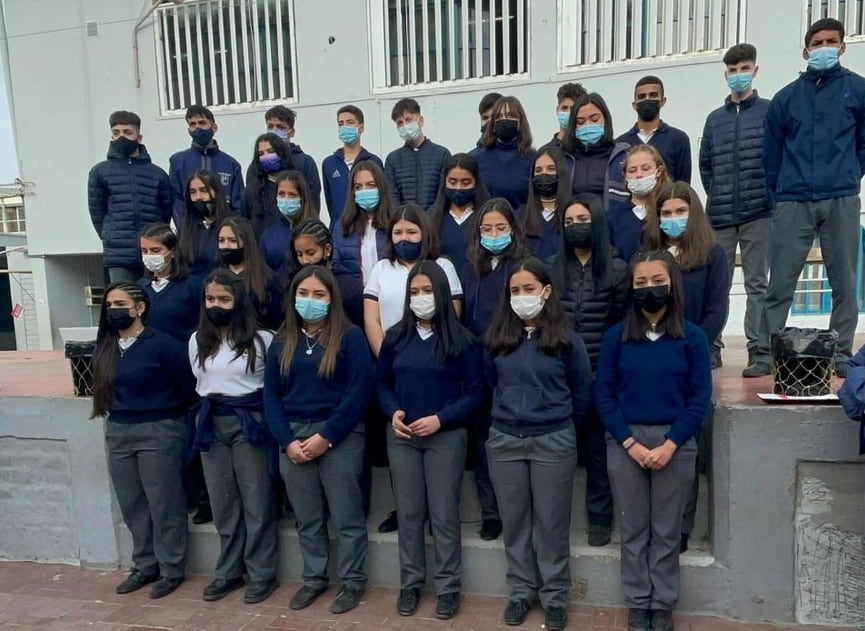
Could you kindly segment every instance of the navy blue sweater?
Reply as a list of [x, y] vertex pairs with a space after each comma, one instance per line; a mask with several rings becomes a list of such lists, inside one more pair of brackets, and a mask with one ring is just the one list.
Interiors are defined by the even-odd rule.
[[595, 407], [607, 430], [619, 444], [632, 435], [628, 425], [672, 425], [666, 436], [679, 447], [697, 433], [708, 413], [711, 401], [712, 387], [710, 355], [706, 335], [696, 326], [686, 321], [684, 338], [674, 338], [666, 334], [654, 342], [649, 340], [622, 342], [623, 323], [615, 324], [604, 335], [599, 357], [594, 394]]
[[403, 410], [406, 415], [404, 423], [408, 425], [425, 416], [438, 415], [443, 431], [467, 425], [484, 401], [482, 352], [479, 345], [473, 344], [457, 357], [442, 361], [436, 358], [435, 351], [438, 335], [422, 340], [416, 331], [412, 331], [405, 339], [398, 339], [398, 326], [390, 329], [384, 339], [377, 365], [377, 396], [380, 408], [389, 421], [397, 410]]
[[445, 210], [440, 233], [440, 251], [441, 255], [450, 259], [458, 273], [464, 267], [467, 261], [467, 254], [468, 240], [475, 224], [475, 216], [471, 216], [464, 220], [462, 224], [458, 224], [448, 210]]
[[[195, 399], [195, 379], [190, 368], [187, 345], [173, 337], [152, 327], [146, 327], [135, 342], [122, 355], [118, 351], [115, 365], [113, 382], [115, 399], [109, 408], [108, 420], [121, 423], [138, 423], [181, 418]], [[108, 343], [117, 343], [109, 338]]]
[[203, 276], [191, 275], [179, 280], [170, 280], [167, 286], [157, 293], [153, 288], [150, 279], [144, 277], [137, 282], [144, 289], [150, 303], [145, 317], [146, 325], [168, 334], [182, 342], [187, 343], [191, 334], [197, 327], [201, 305]]
[[482, 147], [472, 152], [478, 163], [482, 180], [490, 193], [491, 197], [504, 197], [515, 209], [527, 202], [534, 163], [537, 153], [534, 149], [529, 150], [523, 157], [519, 155], [516, 144], [505, 144], [497, 142], [492, 148]]
[[[349, 167], [345, 164], [344, 153], [344, 148], [339, 148], [331, 155], [325, 158], [321, 167], [324, 197], [330, 217], [331, 232], [334, 226], [338, 226], [347, 199], [349, 187]], [[354, 164], [364, 161], [372, 161], [383, 169], [384, 165], [379, 157], [362, 147], [360, 152], [356, 158]]]
[[240, 213], [244, 186], [243, 174], [240, 163], [230, 155], [221, 150], [214, 141], [210, 147], [202, 147], [193, 142], [190, 148], [173, 154], [169, 160], [169, 172], [173, 201], [173, 216], [176, 226], [182, 226], [184, 216], [186, 211], [185, 199], [188, 180], [195, 171], [206, 170], [213, 173], [218, 177], [232, 212]]
[[506, 262], [501, 264], [495, 269], [479, 277], [472, 265], [468, 263], [464, 266], [460, 274], [460, 278], [465, 304], [463, 319], [465, 325], [477, 338], [481, 339], [492, 321], [495, 310], [507, 285], [509, 277], [510, 264]]
[[727, 317], [729, 290], [728, 264], [725, 251], [719, 244], [712, 247], [709, 260], [705, 265], [689, 270], [682, 270], [685, 319], [701, 328], [711, 344], [721, 334]]
[[[557, 215], [548, 221], [542, 218], [540, 219], [541, 229], [541, 234], [539, 237], [527, 235], [526, 240], [534, 256], [544, 261], [557, 254], [562, 241], [562, 237], [556, 226], [560, 226], [560, 218], [557, 210]], [[525, 207], [522, 212], [526, 212]]]
[[298, 344], [287, 376], [280, 372], [280, 358], [284, 345], [282, 341], [274, 340], [267, 352], [264, 385], [264, 407], [267, 424], [282, 449], [295, 440], [289, 422], [311, 423], [326, 423], [321, 435], [330, 443], [336, 446], [353, 431], [364, 431], [362, 424], [373, 389], [374, 374], [368, 346], [365, 337], [358, 327], [350, 326], [345, 331], [336, 360], [336, 369], [331, 379], [324, 379], [318, 375], [318, 367], [324, 352], [320, 345], [315, 346], [311, 355], [306, 355], [307, 347], [302, 338]]
[[508, 354], [495, 355], [485, 352], [484, 370], [488, 386], [492, 392], [492, 426], [498, 430], [514, 436], [536, 436], [562, 430], [571, 423], [579, 425], [590, 401], [592, 382], [592, 372], [584, 344], [577, 334], [571, 330], [568, 335], [572, 347], [553, 356], [545, 354], [538, 346], [538, 332], [529, 339], [524, 339], [516, 350]]
[[[652, 145], [660, 153], [673, 180], [690, 183], [692, 170], [690, 141], [688, 135], [683, 131], [670, 126], [662, 120], [659, 126], [649, 140], [648, 144]], [[638, 128], [636, 123], [630, 130], [618, 138], [616, 142], [623, 142], [633, 146], [644, 144], [638, 135]]]
[[290, 221], [281, 215], [276, 222], [264, 231], [259, 240], [259, 248], [265, 261], [270, 269], [277, 270], [286, 263], [289, 256], [289, 251], [291, 247], [292, 227]]
[[631, 259], [641, 248], [642, 244], [645, 221], [637, 217], [633, 210], [633, 205], [629, 202], [615, 205], [607, 210], [606, 215], [609, 230], [610, 242], [617, 252], [619, 257], [628, 264]]

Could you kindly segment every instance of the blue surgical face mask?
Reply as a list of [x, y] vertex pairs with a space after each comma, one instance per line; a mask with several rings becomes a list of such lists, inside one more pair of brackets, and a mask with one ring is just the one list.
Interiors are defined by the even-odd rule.
[[315, 323], [320, 322], [327, 317], [329, 310], [329, 302], [316, 299], [297, 297], [295, 303], [295, 310], [302, 320], [309, 323]]
[[598, 124], [586, 124], [576, 129], [575, 136], [577, 140], [588, 146], [592, 146], [598, 143], [604, 136], [604, 125]]
[[359, 139], [360, 133], [358, 127], [346, 125], [338, 128], [338, 137], [340, 141], [347, 145], [354, 144]]
[[559, 111], [557, 115], [559, 126], [562, 130], [566, 129], [568, 125], [571, 113], [568, 111]]
[[379, 189], [363, 189], [354, 192], [355, 203], [364, 210], [371, 212], [375, 210], [378, 206], [380, 201]]
[[736, 94], [742, 94], [748, 91], [751, 87], [753, 79], [753, 73], [749, 72], [744, 72], [731, 75], [727, 78], [727, 84], [731, 91]]
[[814, 49], [809, 52], [808, 63], [808, 69], [816, 71], [824, 71], [832, 68], [839, 63], [839, 48], [831, 46], [824, 46], [819, 48]]
[[295, 215], [301, 209], [301, 200], [298, 198], [277, 198], [277, 206], [280, 213], [287, 218]]
[[688, 220], [687, 215], [682, 217], [666, 218], [660, 219], [660, 228], [666, 235], [669, 239], [678, 239], [684, 234]]
[[512, 242], [512, 236], [510, 232], [506, 234], [497, 236], [481, 236], [480, 241], [481, 246], [492, 254], [497, 255], [503, 252]]
[[280, 138], [287, 143], [290, 142], [290, 136], [288, 131], [280, 129], [272, 129], [267, 131], [267, 133], [272, 133], [276, 135]]

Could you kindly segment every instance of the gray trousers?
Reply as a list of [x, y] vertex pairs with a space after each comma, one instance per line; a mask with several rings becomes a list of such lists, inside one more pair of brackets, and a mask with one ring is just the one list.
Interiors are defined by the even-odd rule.
[[135, 270], [124, 267], [110, 267], [106, 268], [109, 280], [110, 283], [123, 282], [135, 283], [139, 279], [141, 275], [137, 274]]
[[276, 575], [278, 527], [273, 498], [273, 485], [268, 470], [268, 455], [265, 448], [250, 445], [242, 433], [240, 419], [236, 416], [219, 416], [214, 418], [214, 440], [209, 450], [201, 454], [205, 479], [210, 497], [214, 523], [220, 538], [220, 553], [214, 573], [216, 578], [229, 580], [241, 577], [245, 567], [252, 582], [271, 580]]
[[456, 429], [421, 438], [402, 439], [395, 436], [391, 426], [387, 427], [387, 447], [399, 521], [398, 539], [399, 545], [401, 589], [422, 589], [426, 576], [426, 564], [424, 526], [427, 504], [434, 541], [435, 565], [434, 584], [437, 595], [461, 591], [461, 529], [459, 509], [462, 483], [467, 447], [466, 429]]
[[762, 361], [769, 363], [771, 333], [784, 327], [797, 283], [815, 235], [819, 234], [822, 254], [832, 292], [832, 310], [829, 327], [837, 331], [839, 336], [836, 358], [840, 360], [851, 357], [853, 340], [858, 318], [856, 283], [860, 225], [860, 199], [857, 195], [843, 198], [811, 202], [780, 202], [776, 204], [772, 221], [772, 235], [770, 249], [770, 266], [771, 272], [758, 339], [758, 351]]
[[290, 501], [298, 521], [298, 538], [304, 561], [303, 581], [305, 585], [318, 589], [328, 587], [329, 542], [327, 522], [328, 513], [337, 531], [338, 572], [343, 585], [354, 588], [364, 587], [367, 579], [364, 567], [368, 543], [361, 488], [365, 443], [363, 433], [352, 432], [341, 443], [312, 462], [301, 464], [293, 464], [284, 453], [279, 456], [280, 468]]
[[132, 560], [134, 568], [146, 575], [158, 574], [166, 578], [184, 577], [186, 571], [188, 524], [182, 474], [182, 460], [185, 437], [185, 427], [182, 420], [168, 420], [128, 424], [106, 421], [106, 439], [109, 473], [123, 519], [132, 536], [133, 544]]
[[[771, 234], [772, 219], [768, 217], [735, 226], [715, 230], [716, 239], [725, 251], [728, 263], [728, 276], [732, 287], [737, 244], [740, 249], [745, 291], [747, 296], [744, 323], [744, 330], [749, 351], [755, 348], [768, 285], [769, 255], [769, 245]], [[717, 341], [720, 347], [721, 335]]]
[[[607, 460], [621, 538], [621, 578], [623, 594], [627, 608], [671, 610], [675, 608], [680, 592], [679, 559], [680, 533], [683, 511], [695, 474], [696, 445], [692, 438], [679, 448], [667, 465], [659, 471], [646, 470], [640, 467], [617, 442], [607, 436]], [[632, 436], [649, 450], [661, 445], [670, 426], [630, 425]]]
[[538, 595], [544, 608], [551, 606], [567, 607], [570, 582], [570, 548], [569, 543], [573, 482], [576, 470], [577, 454], [576, 429], [571, 425], [565, 429], [540, 436], [520, 437], [509, 435], [492, 428], [487, 443], [490, 473], [497, 497], [501, 499], [499, 507], [503, 526], [503, 536], [508, 567], [507, 580], [511, 590], [510, 598], [534, 601]]

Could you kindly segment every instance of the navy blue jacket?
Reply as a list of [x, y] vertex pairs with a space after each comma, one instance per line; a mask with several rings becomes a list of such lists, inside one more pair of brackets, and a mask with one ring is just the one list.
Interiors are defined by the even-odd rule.
[[630, 145], [618, 142], [611, 146], [599, 146], [587, 147], [577, 142], [573, 153], [566, 153], [567, 167], [571, 175], [573, 194], [592, 193], [602, 197], [605, 210], [609, 211], [614, 208], [630, 207], [630, 194], [625, 183], [624, 174], [624, 160]]
[[387, 157], [385, 163], [385, 171], [392, 201], [396, 207], [409, 202], [416, 203], [428, 210], [434, 205], [443, 176], [444, 164], [451, 154], [445, 147], [435, 144], [426, 137], [417, 150], [407, 144], [391, 152]]
[[606, 216], [611, 244], [615, 249], [619, 257], [626, 262], [630, 262], [631, 258], [641, 249], [642, 245], [645, 220], [639, 218], [633, 211], [633, 206], [631, 202], [616, 204], [606, 211]]
[[[334, 227], [338, 225], [347, 199], [349, 188], [349, 176], [350, 170], [344, 159], [344, 148], [339, 148], [331, 155], [325, 158], [321, 167], [323, 187], [325, 200], [330, 217], [331, 233]], [[378, 156], [371, 153], [362, 147], [360, 152], [356, 158], [354, 164], [364, 161], [372, 161], [383, 169], [384, 165]]]
[[843, 408], [850, 419], [860, 423], [860, 431], [859, 454], [865, 453], [865, 347], [862, 347], [847, 363], [847, 375], [841, 387], [838, 391], [838, 397]]
[[146, 326], [135, 342], [122, 354], [117, 352], [113, 382], [115, 398], [109, 409], [108, 417], [110, 421], [122, 423], [137, 423], [182, 418], [195, 398], [195, 379], [190, 367], [187, 344], [153, 327]]
[[712, 382], [709, 343], [701, 329], [686, 320], [684, 338], [675, 338], [665, 335], [655, 341], [646, 340], [622, 342], [623, 327], [621, 323], [614, 325], [604, 334], [597, 367], [594, 396], [595, 407], [606, 429], [618, 443], [623, 443], [631, 434], [630, 425], [672, 425], [666, 436], [679, 447], [695, 435], [704, 422], [711, 404]]
[[537, 153], [534, 149], [529, 150], [525, 156], [519, 155], [516, 144], [497, 143], [491, 148], [481, 147], [471, 152], [478, 162], [481, 178], [492, 197], [504, 197], [515, 209], [527, 202], [534, 164]]
[[[648, 143], [658, 150], [664, 160], [668, 172], [674, 180], [690, 183], [692, 170], [690, 141], [688, 135], [683, 131], [668, 125], [665, 121], [660, 121], [660, 125], [650, 138]], [[633, 146], [644, 144], [638, 135], [638, 127], [636, 123], [629, 131], [617, 138], [617, 142], [623, 142]]]
[[283, 375], [280, 369], [280, 357], [285, 344], [276, 338], [267, 351], [264, 384], [264, 406], [266, 423], [282, 450], [295, 439], [289, 423], [326, 423], [320, 434], [335, 447], [353, 431], [364, 432], [363, 422], [373, 389], [374, 372], [367, 342], [361, 330], [355, 326], [349, 326], [343, 335], [337, 357], [334, 375], [329, 380], [318, 376], [318, 369], [324, 350], [320, 344], [315, 346], [311, 355], [307, 355], [307, 349], [303, 340], [299, 341], [291, 363], [288, 375]]
[[275, 271], [285, 264], [289, 254], [289, 250], [291, 246], [292, 230], [290, 221], [281, 215], [276, 222], [264, 231], [259, 240], [259, 248], [265, 261], [270, 268]]
[[468, 240], [476, 219], [474, 214], [458, 224], [449, 211], [445, 209], [440, 232], [440, 254], [447, 258], [453, 263], [455, 270], [460, 271], [467, 262], [467, 254]]
[[588, 357], [583, 342], [572, 330], [568, 335], [572, 347], [551, 356], [539, 349], [537, 335], [522, 341], [515, 351], [507, 354], [495, 355], [485, 351], [484, 370], [488, 386], [492, 392], [492, 426], [498, 430], [514, 436], [537, 436], [565, 429], [570, 424], [579, 425], [590, 401], [592, 382], [592, 375]]
[[318, 172], [318, 168], [313, 158], [303, 152], [300, 146], [293, 143], [291, 145], [291, 156], [295, 169], [302, 173], [310, 189], [311, 195], [311, 200], [316, 210], [320, 210], [322, 187]]
[[772, 204], [767, 193], [762, 161], [764, 120], [770, 104], [769, 100], [761, 98], [755, 92], [747, 99], [735, 104], [728, 95], [724, 105], [710, 113], [705, 122], [700, 145], [699, 165], [702, 184], [708, 195], [706, 212], [714, 228], [718, 229], [741, 225], [771, 215]]
[[510, 274], [510, 266], [509, 262], [503, 262], [493, 270], [479, 277], [471, 263], [466, 263], [461, 270], [460, 278], [465, 304], [463, 319], [464, 324], [478, 339], [482, 339], [493, 318], [494, 312], [501, 299], [501, 295], [506, 289]]
[[538, 151], [542, 150], [546, 148], [551, 147], [562, 148], [562, 141], [559, 139], [557, 134], [553, 134], [552, 139], [540, 147]]
[[169, 171], [173, 200], [173, 216], [176, 226], [180, 227], [186, 211], [185, 198], [188, 181], [194, 172], [201, 170], [207, 170], [217, 175], [222, 186], [232, 213], [240, 213], [242, 203], [244, 184], [241, 166], [237, 160], [220, 149], [214, 141], [210, 147], [203, 147], [193, 142], [190, 148], [173, 154], [169, 161]]
[[716, 243], [712, 248], [709, 260], [705, 265], [682, 272], [685, 319], [702, 329], [711, 344], [722, 331], [727, 317], [729, 293], [728, 263], [724, 249]]
[[103, 244], [103, 266], [108, 267], [123, 267], [139, 272], [141, 268], [139, 234], [144, 226], [156, 222], [168, 222], [171, 218], [171, 188], [168, 175], [159, 167], [153, 164], [144, 145], [140, 145], [137, 157], [126, 158], [110, 147], [105, 161], [96, 164], [90, 171], [88, 181], [88, 202], [91, 221]]
[[824, 72], [808, 70], [774, 95], [766, 115], [763, 160], [767, 186], [776, 201], [815, 201], [859, 195], [861, 177], [865, 172], [865, 78], [839, 65]]
[[437, 334], [423, 341], [414, 329], [405, 340], [398, 337], [399, 326], [390, 328], [384, 339], [376, 368], [376, 392], [380, 408], [388, 422], [396, 411], [403, 410], [406, 415], [404, 422], [407, 426], [424, 416], [437, 415], [441, 423], [441, 431], [464, 427], [470, 422], [484, 401], [485, 392], [481, 346], [473, 343], [457, 357], [442, 361], [435, 357]]
[[[354, 233], [347, 237], [345, 237], [341, 224], [336, 226], [332, 234], [333, 242], [333, 265], [346, 271], [359, 279], [363, 280], [361, 260], [361, 237]], [[385, 230], [377, 228], [376, 233], [378, 260], [384, 259]]]
[[169, 280], [168, 285], [158, 292], [153, 289], [150, 278], [142, 278], [137, 283], [143, 288], [149, 299], [149, 306], [145, 317], [146, 325], [166, 333], [186, 344], [191, 334], [197, 327], [202, 297], [203, 276], [189, 275], [180, 280]]

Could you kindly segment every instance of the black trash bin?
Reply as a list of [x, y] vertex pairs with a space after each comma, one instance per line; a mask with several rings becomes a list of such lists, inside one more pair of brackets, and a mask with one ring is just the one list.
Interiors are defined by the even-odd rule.
[[837, 331], [810, 328], [787, 327], [771, 335], [771, 341], [773, 360], [774, 393], [792, 396], [820, 396], [830, 394], [834, 372], [834, 358], [836, 351], [838, 336]]
[[65, 343], [65, 357], [70, 360], [73, 382], [74, 396], [93, 396], [94, 377], [92, 361], [96, 345], [96, 341], [71, 341]]

